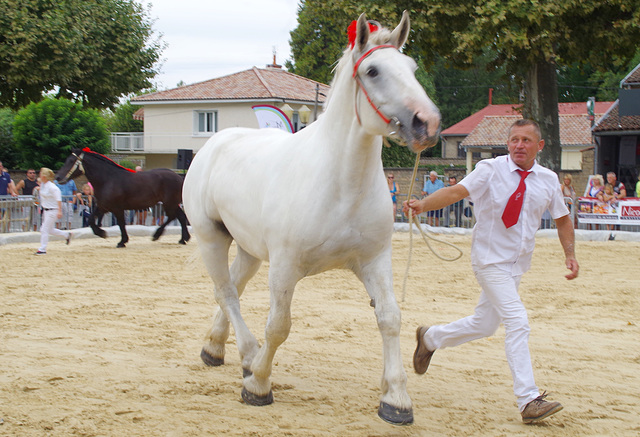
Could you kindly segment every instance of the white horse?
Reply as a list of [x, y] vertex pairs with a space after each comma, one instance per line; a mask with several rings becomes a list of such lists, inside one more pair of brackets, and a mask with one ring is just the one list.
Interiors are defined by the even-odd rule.
[[[363, 283], [374, 307], [379, 329], [382, 336], [384, 365], [379, 416], [390, 423], [407, 424], [413, 422], [412, 403], [406, 389], [407, 377], [402, 364], [400, 342], [401, 314], [393, 292], [391, 239], [393, 230], [392, 204], [381, 161], [382, 136], [399, 135], [416, 154], [436, 143], [439, 132], [440, 114], [414, 76], [416, 62], [399, 51], [409, 34], [409, 19], [406, 10], [398, 27], [393, 32], [382, 28], [372, 32], [363, 13], [357, 21], [354, 46], [346, 49], [339, 63], [323, 113], [316, 122], [294, 134], [274, 129], [229, 128], [215, 134], [195, 156], [184, 182], [183, 199], [186, 212], [197, 238], [202, 257], [215, 286], [215, 298], [220, 307], [200, 356], [207, 365], [217, 366], [224, 363], [225, 343], [229, 335], [229, 321], [234, 327], [244, 375], [242, 395], [245, 402], [252, 405], [266, 405], [273, 402], [270, 379], [273, 359], [277, 349], [289, 336], [291, 325], [290, 308], [295, 287], [302, 278], [336, 268], [351, 269]], [[264, 259], [269, 261], [270, 310], [261, 347], [241, 316], [239, 296]], [[237, 255], [229, 269], [228, 252], [233, 239], [237, 246]]]

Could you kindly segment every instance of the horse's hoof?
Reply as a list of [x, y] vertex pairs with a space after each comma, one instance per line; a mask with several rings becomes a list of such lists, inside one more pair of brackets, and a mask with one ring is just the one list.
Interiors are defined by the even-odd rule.
[[249, 377], [249, 376], [253, 375], [252, 371], [250, 369], [244, 368], [243, 369], [243, 378]]
[[118, 243], [117, 248], [124, 248], [127, 246], [123, 243]]
[[271, 390], [266, 396], [260, 396], [252, 394], [243, 387], [242, 394], [242, 398], [244, 402], [250, 405], [257, 406], [262, 406], [269, 405], [273, 403], [273, 394]]
[[182, 240], [179, 241], [179, 244], [186, 245], [186, 241], [182, 239]]
[[152, 239], [152, 241], [157, 241], [159, 238], [159, 236], [153, 236]]
[[205, 364], [206, 365], [215, 367], [220, 366], [224, 364], [224, 357], [220, 358], [218, 358], [214, 357], [207, 352], [206, 352], [204, 348], [201, 351], [200, 357]]
[[381, 402], [378, 411], [378, 416], [385, 421], [392, 424], [397, 425], [408, 425], [412, 424], [414, 420], [412, 410], [411, 408], [407, 409], [401, 409], [390, 405], [384, 402]]

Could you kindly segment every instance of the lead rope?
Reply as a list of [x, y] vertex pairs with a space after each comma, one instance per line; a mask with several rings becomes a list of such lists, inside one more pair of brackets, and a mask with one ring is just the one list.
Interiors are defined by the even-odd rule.
[[[412, 227], [415, 220], [415, 222], [417, 227], [421, 234], [424, 241], [435, 256], [444, 261], [454, 261], [460, 258], [463, 253], [460, 248], [453, 244], [433, 237], [425, 233], [417, 217], [412, 215], [412, 211], [409, 207], [409, 229], [410, 243], [409, 252], [407, 260], [407, 264], [403, 281], [402, 293], [402, 297], [401, 301], [404, 302], [406, 293], [406, 286], [411, 260], [413, 241], [413, 232]], [[446, 258], [438, 254], [433, 248], [427, 238], [442, 243], [451, 247], [458, 251], [458, 255], [452, 258]], [[420, 157], [420, 153], [417, 153], [407, 198], [410, 200], [413, 190], [414, 183], [416, 178]]]

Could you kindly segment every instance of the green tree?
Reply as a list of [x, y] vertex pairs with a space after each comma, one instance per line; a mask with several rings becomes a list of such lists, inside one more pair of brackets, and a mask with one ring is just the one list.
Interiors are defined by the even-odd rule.
[[32, 103], [17, 113], [14, 123], [14, 137], [16, 145], [21, 153], [23, 162], [26, 166], [35, 168], [48, 167], [54, 170], [61, 167], [73, 148], [80, 148], [89, 147], [93, 150], [100, 153], [108, 153], [110, 149], [109, 137], [103, 119], [95, 109], [84, 109], [81, 104], [64, 99], [46, 99], [38, 103]]
[[637, 49], [635, 56], [629, 60], [617, 57], [607, 64], [604, 69], [597, 69], [590, 65], [584, 65], [576, 64], [559, 68], [558, 74], [559, 90], [559, 101], [564, 102], [586, 102], [590, 96], [594, 96], [597, 101], [613, 101], [617, 99], [620, 81], [632, 70], [640, 63], [640, 49]]
[[15, 145], [13, 137], [13, 124], [15, 116], [15, 112], [8, 108], [0, 108], [0, 160], [6, 168], [15, 168], [19, 166], [21, 161], [20, 154]]
[[402, 10], [399, 16], [390, 5], [364, 0], [302, 0], [298, 10], [298, 26], [290, 32], [291, 39], [290, 44], [294, 61], [290, 60], [285, 62], [286, 69], [293, 73], [328, 85], [333, 77], [333, 69], [347, 47], [347, 29], [350, 23], [358, 18], [364, 11], [369, 19], [385, 19], [383, 26], [395, 26], [400, 20]]
[[442, 121], [443, 129], [447, 128], [478, 111], [488, 105], [490, 88], [492, 89], [492, 104], [519, 104], [519, 88], [512, 82], [506, 79], [503, 68], [488, 69], [487, 65], [492, 56], [486, 53], [475, 58], [473, 67], [465, 69], [457, 68], [449, 64], [443, 56], [437, 56], [431, 69], [435, 86], [435, 96], [443, 118]]
[[488, 66], [503, 66], [506, 74], [524, 83], [525, 97], [524, 115], [539, 120], [547, 144], [540, 157], [541, 163], [555, 170], [560, 168], [560, 148], [557, 106], [558, 100], [557, 71], [559, 67], [578, 63], [586, 65], [605, 65], [616, 56], [629, 59], [635, 53], [640, 35], [640, 0], [612, 0], [605, 2], [594, 0], [544, 2], [524, 0], [474, 0], [463, 2], [456, 0], [412, 0], [398, 3], [397, 8], [411, 8], [414, 33], [413, 49], [422, 52], [426, 59], [435, 59], [435, 55], [442, 55], [455, 65], [466, 67], [473, 66], [474, 59], [489, 47], [495, 55]]
[[[341, 56], [347, 45], [346, 29], [351, 21], [359, 15], [355, 8], [355, 2], [351, 1], [329, 0], [303, 0], [298, 9], [298, 26], [290, 32], [290, 46], [294, 61], [288, 59], [284, 65], [290, 72], [328, 85], [333, 77], [332, 69]], [[346, 11], [350, 9], [354, 10], [350, 14]]]
[[63, 0], [54, 2], [37, 0], [0, 0], [0, 71], [0, 105], [18, 108], [42, 99], [45, 93], [57, 90], [59, 96], [82, 102], [87, 107], [101, 108], [114, 106], [121, 96], [151, 87], [150, 81], [157, 73], [154, 67], [164, 47], [160, 41], [154, 38], [151, 22], [142, 6], [133, 0]]
[[106, 127], [109, 132], [143, 132], [143, 121], [132, 118], [134, 113], [142, 107], [140, 106], [135, 106], [130, 103], [130, 100], [118, 105], [113, 111], [107, 111], [105, 117]]

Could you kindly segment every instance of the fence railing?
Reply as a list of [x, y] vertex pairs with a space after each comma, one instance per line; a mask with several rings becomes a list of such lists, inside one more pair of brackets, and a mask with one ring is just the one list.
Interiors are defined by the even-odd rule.
[[[466, 199], [455, 204], [446, 207], [441, 210], [430, 213], [423, 213], [418, 216], [420, 223], [438, 227], [455, 227], [471, 229], [475, 224], [475, 217], [473, 213], [473, 204]], [[395, 221], [398, 223], [406, 223], [409, 221], [407, 216], [402, 212], [402, 203], [407, 200], [407, 194], [397, 194], [397, 205]], [[412, 199], [419, 199], [418, 195], [412, 195]]]
[[111, 135], [111, 150], [114, 152], [144, 152], [144, 133], [140, 132], [113, 132]]
[[[41, 223], [41, 213], [36, 196], [0, 196], [0, 233], [39, 231]], [[437, 227], [454, 227], [466, 229], [471, 229], [475, 224], [475, 217], [472, 203], [465, 199], [457, 204], [451, 205], [431, 214], [427, 213], [420, 214], [418, 218], [421, 223]], [[83, 206], [75, 196], [63, 196], [62, 203], [62, 216], [57, 225], [60, 229], [74, 229], [82, 227], [87, 224], [82, 215]], [[156, 226], [162, 224], [166, 218], [161, 203], [145, 211], [125, 211], [125, 220], [127, 225], [138, 224], [149, 226]], [[565, 202], [569, 208], [572, 220], [576, 229], [593, 230], [607, 230], [607, 225], [591, 225], [579, 223], [576, 219], [577, 206], [569, 198], [565, 198]], [[407, 198], [407, 194], [398, 194], [395, 221], [399, 223], [407, 223], [408, 219], [402, 211], [402, 204]], [[546, 211], [541, 220], [540, 229], [555, 229], [555, 223]], [[106, 213], [102, 220], [102, 225], [107, 226], [117, 225], [116, 220], [111, 213]], [[640, 232], [640, 225], [618, 225], [617, 229], [624, 231]], [[419, 199], [414, 194], [412, 198]], [[177, 221], [171, 224], [178, 225]]]
[[[439, 211], [433, 212], [435, 214], [423, 213], [418, 216], [420, 223], [424, 224], [428, 224], [435, 227], [457, 227], [467, 229], [472, 229], [476, 222], [472, 203], [465, 199], [461, 203], [448, 206]], [[572, 198], [565, 198], [565, 202], [570, 212], [571, 219], [574, 224], [575, 229], [590, 230], [610, 230], [614, 228], [621, 231], [640, 232], [640, 226], [636, 225], [617, 225], [609, 226], [602, 224], [589, 224], [579, 223], [576, 216], [577, 212], [577, 204]], [[407, 194], [397, 194], [397, 205], [395, 221], [402, 223], [407, 223], [409, 218], [404, 215], [402, 209], [402, 204], [407, 198]], [[547, 210], [541, 218], [540, 229], [556, 229], [555, 222]], [[412, 199], [419, 199], [418, 195], [412, 195]]]
[[[0, 196], [0, 233], [7, 233], [40, 231], [42, 217], [37, 196]], [[76, 229], [87, 225], [87, 221], [83, 219], [84, 206], [78, 201], [76, 196], [62, 196], [62, 217], [57, 222], [57, 227], [61, 229]], [[136, 224], [151, 226], [161, 225], [166, 219], [161, 202], [148, 210], [136, 211], [125, 211], [125, 220], [127, 225]], [[103, 218], [101, 224], [105, 226], [117, 225], [115, 218], [111, 213], [106, 213]]]

